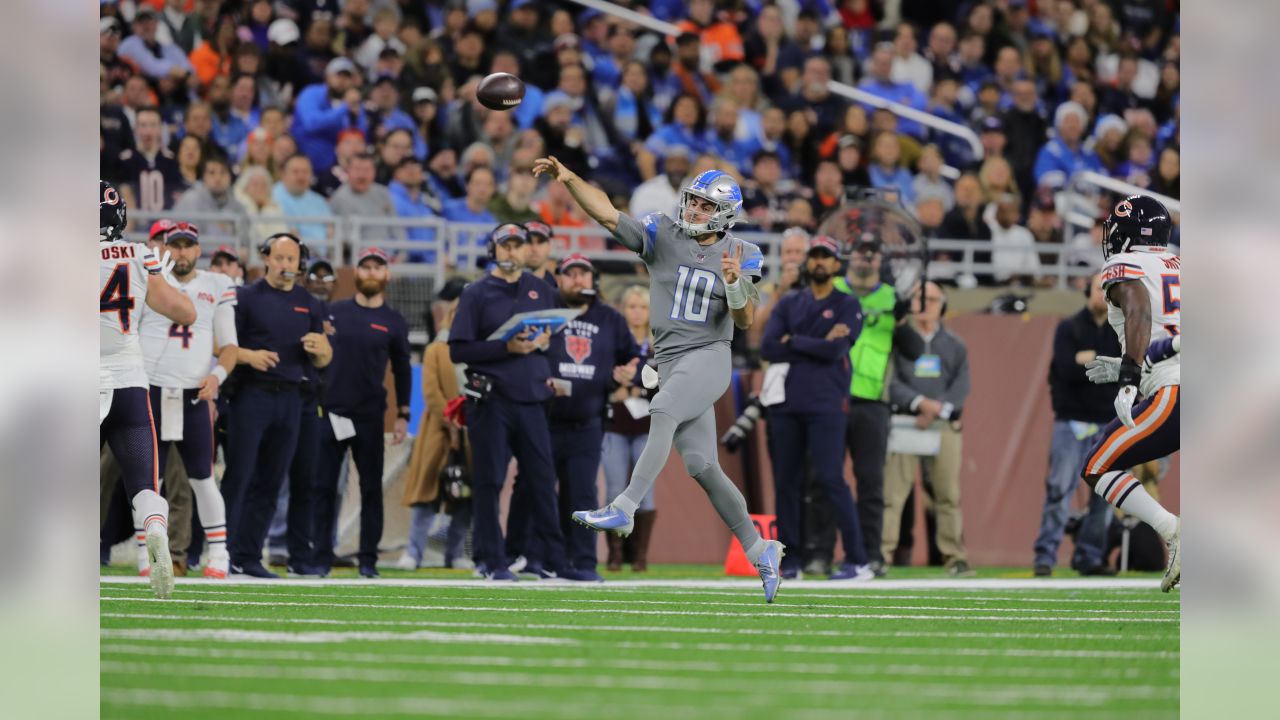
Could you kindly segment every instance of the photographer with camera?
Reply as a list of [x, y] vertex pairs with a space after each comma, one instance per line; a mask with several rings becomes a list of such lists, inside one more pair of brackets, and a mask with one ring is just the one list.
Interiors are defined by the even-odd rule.
[[915, 415], [914, 429], [939, 433], [938, 443], [924, 454], [892, 453], [889, 457], [885, 474], [885, 501], [882, 545], [884, 557], [890, 557], [898, 544], [902, 509], [920, 471], [931, 486], [937, 524], [937, 543], [950, 577], [972, 577], [963, 542], [959, 479], [962, 446], [960, 415], [970, 389], [969, 367], [966, 347], [962, 340], [948, 331], [941, 322], [946, 306], [946, 296], [935, 282], [924, 282], [923, 308], [915, 307], [914, 325], [924, 342], [924, 352], [913, 360], [896, 354], [889, 389], [890, 401], [896, 412]]
[[[761, 353], [774, 370], [787, 363], [780, 399], [775, 387], [767, 388], [770, 454], [773, 465], [778, 538], [784, 545], [793, 547], [801, 541], [802, 494], [806, 480], [805, 463], [825, 492], [835, 515], [845, 554], [843, 563], [831, 573], [831, 580], [867, 580], [875, 576], [869, 568], [853, 495], [843, 477], [843, 445], [848, 401], [845, 392], [851, 376], [848, 352], [861, 331], [862, 315], [858, 299], [834, 290], [833, 279], [840, 270], [839, 247], [830, 237], [818, 235], [810, 242], [805, 265], [810, 281], [808, 286], [781, 296], [766, 326]], [[797, 577], [801, 558], [783, 557], [780, 573], [785, 579]]]
[[474, 520], [473, 541], [477, 569], [486, 580], [517, 580], [508, 567], [499, 517], [499, 496], [513, 452], [518, 461], [522, 480], [526, 483], [533, 530], [539, 537], [538, 547], [544, 556], [535, 558], [551, 571], [563, 567], [564, 547], [559, 520], [547, 413], [544, 403], [552, 397], [550, 364], [544, 352], [550, 343], [550, 333], [525, 330], [505, 341], [488, 338], [515, 314], [556, 308], [556, 299], [546, 282], [523, 270], [529, 249], [526, 229], [514, 224], [503, 224], [495, 229], [487, 246], [493, 263], [489, 273], [463, 290], [449, 334], [450, 360], [468, 365], [466, 386], [468, 435], [473, 445], [474, 472], [472, 494]]

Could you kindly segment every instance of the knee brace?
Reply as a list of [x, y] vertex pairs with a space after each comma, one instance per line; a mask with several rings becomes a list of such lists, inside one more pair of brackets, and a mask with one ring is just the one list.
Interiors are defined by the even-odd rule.
[[688, 474], [695, 479], [698, 479], [712, 467], [712, 463], [700, 454], [694, 453], [682, 455], [685, 468]]

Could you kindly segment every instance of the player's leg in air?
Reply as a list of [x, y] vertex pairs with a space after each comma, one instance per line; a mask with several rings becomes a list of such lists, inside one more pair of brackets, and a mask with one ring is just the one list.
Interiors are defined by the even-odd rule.
[[1090, 452], [1080, 475], [1093, 491], [1115, 507], [1145, 522], [1159, 533], [1168, 545], [1168, 560], [1161, 590], [1167, 593], [1180, 582], [1180, 518], [1167, 510], [1149, 494], [1127, 468], [1166, 456], [1178, 450], [1180, 444], [1179, 385], [1170, 385], [1162, 388], [1133, 408], [1134, 427], [1128, 427], [1116, 418], [1107, 426]]
[[766, 601], [772, 602], [780, 582], [780, 567], [784, 549], [780, 542], [764, 540], [751, 522], [743, 495], [718, 466], [713, 404], [728, 386], [730, 369], [728, 345], [715, 344], [694, 350], [660, 366], [661, 388], [650, 405], [650, 430], [646, 446], [637, 462], [628, 486], [609, 506], [595, 511], [578, 511], [573, 514], [574, 520], [588, 527], [625, 536], [634, 528], [633, 516], [666, 462], [673, 444], [677, 446], [689, 472], [700, 484], [725, 523], [738, 539], [762, 577]]
[[159, 598], [169, 598], [174, 586], [173, 566], [169, 550], [168, 527], [168, 503], [160, 494], [157, 448], [147, 389], [142, 387], [129, 387], [102, 391], [110, 394], [110, 407], [100, 425], [100, 443], [108, 443], [121, 469], [122, 481], [133, 511], [135, 526], [143, 528], [150, 566], [149, 579], [153, 590]]

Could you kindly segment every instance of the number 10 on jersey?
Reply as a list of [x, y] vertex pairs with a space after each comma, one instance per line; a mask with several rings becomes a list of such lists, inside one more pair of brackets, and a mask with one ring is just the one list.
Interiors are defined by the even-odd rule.
[[678, 273], [670, 315], [670, 319], [697, 322], [706, 322], [710, 306], [711, 295], [716, 283], [717, 275], [704, 269], [696, 269], [681, 265], [678, 269]]

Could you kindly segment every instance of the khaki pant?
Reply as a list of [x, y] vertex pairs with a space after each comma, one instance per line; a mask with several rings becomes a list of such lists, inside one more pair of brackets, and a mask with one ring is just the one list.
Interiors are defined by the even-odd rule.
[[920, 456], [890, 453], [886, 465], [884, 490], [885, 508], [881, 542], [883, 557], [891, 559], [899, 541], [900, 520], [904, 505], [915, 483], [918, 469], [933, 487], [933, 502], [937, 523], [937, 545], [948, 567], [956, 561], [967, 561], [962, 535], [962, 519], [960, 505], [959, 473], [962, 453], [961, 433], [949, 423], [942, 428], [940, 449], [937, 456]]

